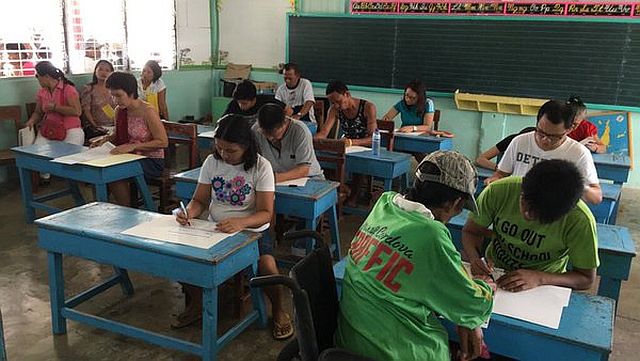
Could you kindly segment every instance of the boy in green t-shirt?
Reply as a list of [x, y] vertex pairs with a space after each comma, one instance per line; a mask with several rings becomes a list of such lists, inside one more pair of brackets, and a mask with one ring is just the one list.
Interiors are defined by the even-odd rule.
[[337, 329], [335, 336], [337, 345], [355, 353], [378, 360], [429, 361], [449, 360], [448, 336], [436, 315], [440, 315], [456, 324], [460, 335], [463, 360], [476, 358], [480, 353], [482, 342], [482, 332], [479, 327], [488, 319], [492, 309], [494, 284], [489, 277], [480, 276], [474, 279], [466, 273], [445, 224], [451, 218], [461, 212], [463, 207], [476, 210], [474, 197], [477, 175], [470, 161], [458, 152], [439, 152], [430, 153], [419, 165], [414, 186], [405, 197], [395, 192], [385, 192], [378, 201], [352, 241], [345, 270]]
[[[498, 286], [506, 290], [517, 292], [543, 285], [554, 285], [587, 290], [594, 281], [598, 264], [596, 225], [594, 217], [584, 202], [580, 198], [584, 190], [584, 183], [580, 172], [573, 163], [563, 160], [547, 160], [535, 164], [523, 178], [510, 177], [491, 183], [478, 198], [478, 212], [472, 212], [462, 231], [462, 240], [465, 253], [469, 260], [473, 274], [489, 274], [493, 265], [504, 269], [508, 272], [496, 281]], [[488, 234], [491, 239], [485, 253], [486, 261], [480, 258], [485, 238]], [[567, 265], [570, 261], [572, 270], [567, 272]], [[487, 228], [492, 225], [493, 232]]]

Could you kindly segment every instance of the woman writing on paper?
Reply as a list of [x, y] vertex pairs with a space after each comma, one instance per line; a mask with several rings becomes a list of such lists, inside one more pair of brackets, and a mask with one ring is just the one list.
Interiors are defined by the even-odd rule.
[[109, 91], [105, 85], [107, 78], [115, 71], [113, 66], [108, 60], [99, 60], [96, 64], [94, 69], [92, 82], [86, 85], [81, 92], [81, 99], [83, 114], [88, 124], [83, 124], [84, 127], [101, 128], [108, 130], [113, 129], [115, 120], [115, 102]]
[[[114, 72], [107, 79], [105, 84], [116, 104], [116, 126], [114, 134], [105, 136], [93, 142], [91, 146], [98, 146], [108, 141], [113, 143], [117, 146], [110, 152], [114, 154], [121, 154], [132, 153], [147, 156], [140, 160], [145, 178], [152, 178], [160, 176], [164, 169], [164, 150], [168, 145], [168, 138], [158, 114], [153, 107], [138, 98], [138, 89], [136, 79], [132, 74], [121, 72]], [[128, 206], [130, 201], [129, 181], [125, 180], [114, 182], [109, 185], [117, 204]]]
[[[274, 175], [270, 163], [258, 153], [258, 147], [247, 119], [240, 115], [230, 114], [220, 119], [214, 135], [215, 145], [213, 152], [205, 161], [201, 169], [197, 187], [192, 199], [186, 207], [186, 214], [182, 210], [177, 213], [176, 218], [178, 223], [186, 226], [189, 218], [196, 218], [208, 209], [210, 221], [217, 222], [217, 229], [222, 232], [229, 233], [250, 229], [263, 234], [258, 244], [260, 255], [258, 269], [261, 275], [279, 274], [273, 255], [273, 247], [268, 231], [274, 210], [274, 194], [275, 190]], [[282, 291], [279, 286], [266, 290], [271, 302], [274, 322], [273, 337], [278, 340], [287, 338], [293, 334], [293, 328], [289, 315], [283, 310]], [[177, 328], [184, 327], [202, 318], [202, 290], [192, 285], [183, 284], [187, 302], [185, 311], [177, 317], [173, 327]]]

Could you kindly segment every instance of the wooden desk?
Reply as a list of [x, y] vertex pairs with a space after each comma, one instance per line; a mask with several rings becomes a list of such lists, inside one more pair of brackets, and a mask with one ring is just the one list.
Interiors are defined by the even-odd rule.
[[[559, 328], [556, 330], [500, 315], [492, 314], [488, 328], [483, 330], [485, 340], [491, 352], [520, 360], [538, 360], [542, 361], [555, 360], [589, 360], [598, 361], [607, 360], [612, 349], [613, 336], [614, 304], [613, 300], [604, 297], [588, 295], [573, 291], [568, 306], [564, 308]], [[347, 258], [334, 265], [334, 273], [339, 296], [340, 296]], [[447, 328], [450, 340], [459, 341], [454, 325], [445, 319], [442, 324]]]
[[442, 137], [438, 137], [430, 135], [411, 135], [404, 133], [395, 132], [393, 140], [393, 151], [416, 153], [431, 153], [438, 150], [453, 150], [453, 140], [450, 138]]
[[[617, 302], [622, 281], [627, 280], [630, 273], [632, 260], [636, 255], [635, 244], [627, 228], [613, 225], [597, 224], [598, 246], [598, 255], [600, 259], [600, 265], [597, 270], [597, 274], [601, 276], [598, 288], [598, 295], [608, 297], [613, 299]], [[447, 226], [451, 233], [454, 244], [458, 250], [462, 250], [462, 229], [468, 217], [469, 211], [464, 209], [462, 213], [452, 218]]]
[[631, 166], [631, 162], [628, 156], [612, 154], [608, 153], [602, 154], [592, 154], [594, 162], [599, 178], [602, 179], [610, 180], [617, 184], [622, 184], [627, 182]]
[[347, 153], [345, 157], [345, 169], [347, 173], [355, 173], [372, 176], [383, 179], [384, 183], [384, 191], [392, 190], [392, 183], [393, 179], [402, 176], [405, 181], [404, 187], [408, 187], [408, 175], [411, 165], [411, 155], [398, 152], [388, 151], [382, 148], [379, 156], [374, 156], [371, 151], [367, 151]]
[[[315, 230], [321, 216], [326, 213], [329, 218], [332, 247], [335, 259], [341, 259], [340, 250], [340, 242], [336, 209], [338, 182], [310, 179], [304, 187], [292, 187], [276, 186], [275, 195], [275, 213], [302, 218], [305, 220], [305, 228]], [[187, 201], [191, 199], [196, 187], [201, 168], [196, 168], [173, 176], [176, 181], [176, 194], [180, 199]], [[307, 242], [307, 253], [310, 253], [314, 246], [312, 242]]]
[[[61, 210], [43, 203], [62, 196], [72, 194], [77, 206], [85, 203], [76, 182], [85, 182], [95, 186], [96, 196], [97, 201], [108, 202], [107, 184], [116, 181], [132, 178], [143, 196], [147, 210], [155, 210], [155, 206], [145, 180], [142, 168], [138, 161], [133, 161], [102, 167], [97, 167], [81, 164], [67, 165], [50, 161], [55, 158], [75, 154], [84, 150], [82, 146], [61, 142], [52, 142], [47, 144], [33, 145], [11, 148], [16, 154], [16, 164], [18, 169], [21, 185], [21, 191], [25, 209], [25, 216], [27, 223], [32, 223], [35, 217], [35, 209], [40, 208], [52, 214]], [[51, 174], [68, 180], [69, 189], [34, 198], [31, 185], [31, 171]]]
[[[254, 310], [245, 318], [221, 337], [217, 337], [217, 314], [218, 286], [236, 274], [248, 268], [253, 276], [257, 273], [259, 255], [257, 241], [259, 234], [245, 232], [229, 237], [209, 249], [201, 249], [188, 246], [124, 235], [122, 231], [160, 215], [155, 213], [104, 203], [92, 203], [37, 220], [39, 246], [48, 252], [48, 262], [53, 334], [58, 335], [66, 333], [66, 320], [69, 319], [165, 347], [179, 350], [201, 356], [203, 360], [215, 360], [217, 351], [257, 319], [262, 327], [266, 326], [265, 306], [259, 290], [252, 290]], [[62, 265], [63, 255], [69, 255], [195, 285], [203, 288], [202, 345], [166, 336], [75, 310], [76, 306], [111, 287], [124, 281], [120, 274], [65, 301], [63, 269]]]

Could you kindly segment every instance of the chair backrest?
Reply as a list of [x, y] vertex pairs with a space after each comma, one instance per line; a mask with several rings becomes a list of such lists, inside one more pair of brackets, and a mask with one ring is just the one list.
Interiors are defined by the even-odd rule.
[[162, 122], [168, 137], [170, 148], [178, 144], [187, 144], [189, 151], [189, 168], [192, 169], [197, 167], [198, 160], [197, 137], [197, 125], [192, 123], [178, 123], [166, 121], [163, 120]]
[[433, 130], [439, 130], [440, 112], [441, 111], [436, 109], [434, 113], [433, 122]]
[[381, 132], [381, 145], [386, 147], [390, 152], [393, 148], [393, 141], [395, 126], [395, 122], [393, 121], [381, 120], [377, 120], [377, 127]]
[[20, 129], [21, 115], [21, 110], [20, 106], [0, 106], [0, 121], [14, 121], [15, 131], [16, 144], [18, 144], [18, 130]]
[[314, 105], [314, 112], [318, 128], [320, 128], [324, 125], [325, 117], [325, 101], [320, 99], [316, 99]]
[[31, 116], [34, 112], [36, 108], [37, 103], [25, 103], [25, 107], [26, 111], [27, 119], [31, 117]]
[[307, 293], [319, 352], [334, 346], [333, 337], [337, 325], [337, 321], [339, 304], [332, 264], [332, 258], [329, 249], [325, 246], [314, 250], [291, 269], [290, 276], [299, 286], [303, 290]]
[[344, 142], [340, 140], [330, 139], [321, 139], [313, 138], [313, 144], [317, 159], [325, 173], [327, 179], [339, 182], [343, 185], [345, 184], [345, 175], [346, 147]]

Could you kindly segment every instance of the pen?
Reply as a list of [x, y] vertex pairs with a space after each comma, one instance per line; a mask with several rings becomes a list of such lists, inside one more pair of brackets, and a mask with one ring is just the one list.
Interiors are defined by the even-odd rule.
[[180, 206], [187, 219], [187, 225], [191, 226], [191, 225], [188, 219], [189, 219], [187, 210], [183, 202], [181, 200], [180, 202]]

